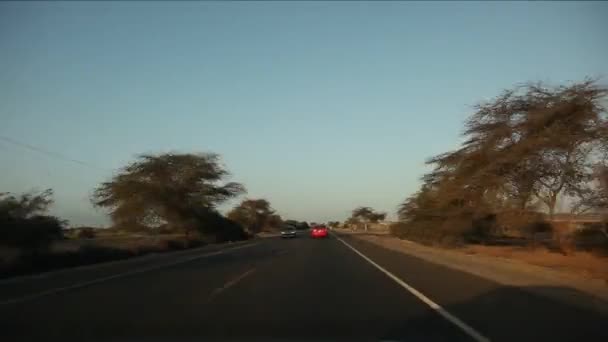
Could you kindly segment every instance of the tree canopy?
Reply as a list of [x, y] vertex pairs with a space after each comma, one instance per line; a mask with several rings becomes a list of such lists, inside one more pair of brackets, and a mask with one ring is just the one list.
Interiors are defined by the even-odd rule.
[[251, 233], [256, 233], [270, 229], [278, 229], [283, 222], [281, 218], [272, 208], [267, 200], [263, 199], [245, 199], [238, 205], [229, 212], [227, 216], [232, 220], [239, 223]]
[[115, 225], [124, 226], [142, 226], [148, 228], [155, 228], [165, 224], [181, 228], [188, 232], [198, 229], [204, 232], [209, 228], [205, 221], [218, 205], [246, 191], [240, 183], [226, 182], [229, 173], [220, 162], [220, 156], [214, 153], [180, 154], [167, 153], [157, 155], [145, 154], [124, 168], [108, 182], [104, 182], [95, 190], [92, 200], [96, 206], [108, 209]]
[[426, 163], [434, 169], [422, 178], [423, 184], [421, 190], [404, 201], [398, 211], [401, 220], [439, 229], [456, 229], [457, 222], [470, 227], [474, 221], [510, 212], [519, 217], [544, 209], [550, 217], [554, 214], [559, 196], [571, 199], [573, 210], [590, 210], [603, 205], [596, 169], [606, 166], [608, 146], [608, 118], [604, 104], [608, 91], [594, 80], [586, 80], [572, 85], [551, 87], [540, 83], [530, 83], [507, 90], [492, 100], [475, 106], [475, 111], [465, 123], [464, 137], [465, 141], [459, 149], [430, 158]]
[[369, 207], [358, 207], [352, 211], [351, 217], [354, 219], [362, 222], [373, 223], [386, 219], [386, 213], [377, 212], [373, 209]]

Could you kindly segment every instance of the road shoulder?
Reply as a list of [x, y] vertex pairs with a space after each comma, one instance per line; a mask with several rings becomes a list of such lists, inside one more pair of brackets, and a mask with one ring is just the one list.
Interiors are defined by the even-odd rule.
[[457, 251], [428, 247], [406, 240], [402, 240], [386, 235], [353, 234], [337, 232], [338, 235], [362, 241], [395, 251], [436, 264], [491, 280], [503, 285], [518, 287], [552, 299], [563, 301], [576, 306], [593, 309], [603, 313], [608, 313], [608, 286], [604, 280], [585, 278], [505, 258], [501, 258], [467, 254]]
[[257, 244], [260, 240], [252, 240], [234, 243], [210, 245], [194, 249], [133, 258], [117, 261], [102, 263], [38, 274], [3, 280], [0, 283], [0, 304], [11, 302], [78, 288], [114, 279], [168, 267], [241, 248], [245, 248]]

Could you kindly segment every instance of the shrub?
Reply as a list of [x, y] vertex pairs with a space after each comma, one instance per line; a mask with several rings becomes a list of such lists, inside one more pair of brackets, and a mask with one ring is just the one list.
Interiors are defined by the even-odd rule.
[[1, 243], [10, 246], [28, 249], [43, 249], [48, 247], [52, 241], [63, 238], [63, 228], [64, 222], [53, 216], [38, 215], [30, 218], [5, 218], [0, 221], [0, 239]]
[[606, 223], [598, 223], [596, 224], [590, 225], [582, 229], [575, 231], [573, 235], [573, 239], [575, 244], [578, 248], [583, 250], [600, 252], [604, 254], [608, 253], [608, 240], [607, 229]]
[[407, 226], [409, 225], [403, 222], [396, 222], [398, 223], [394, 223], [389, 226], [389, 230], [390, 234], [396, 237], [400, 238], [404, 238], [407, 236], [409, 227]]
[[214, 211], [204, 213], [199, 222], [203, 222], [199, 227], [199, 231], [203, 237], [205, 237], [208, 242], [222, 242], [244, 240], [250, 238], [250, 236], [240, 224]]
[[463, 233], [454, 228], [461, 228], [457, 225], [451, 226], [438, 222], [434, 223], [424, 222], [415, 223], [411, 222], [398, 222], [390, 225], [389, 230], [392, 235], [402, 239], [406, 239], [418, 242], [427, 245], [457, 246], [463, 244]]

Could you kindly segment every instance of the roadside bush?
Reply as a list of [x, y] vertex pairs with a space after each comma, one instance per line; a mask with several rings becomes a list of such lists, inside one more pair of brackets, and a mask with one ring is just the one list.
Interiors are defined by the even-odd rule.
[[390, 225], [389, 228], [390, 234], [401, 239], [406, 239], [427, 245], [439, 245], [449, 247], [461, 246], [463, 242], [463, 233], [452, 229], [446, 229], [447, 225], [443, 226], [439, 221], [434, 225], [426, 223], [424, 224], [415, 224], [411, 222], [398, 222]]
[[608, 227], [606, 223], [597, 223], [576, 231], [573, 233], [573, 237], [574, 243], [578, 249], [589, 251], [598, 252], [602, 254], [608, 254]]
[[464, 235], [467, 242], [484, 243], [488, 242], [493, 239], [501, 235], [500, 229], [498, 227], [495, 214], [487, 214], [480, 217], [471, 220], [469, 229]]
[[9, 246], [33, 250], [36, 249], [47, 249], [51, 242], [63, 238], [63, 230], [64, 222], [53, 216], [38, 215], [30, 218], [6, 218], [0, 219], [0, 243]]
[[404, 238], [407, 236], [409, 227], [407, 223], [401, 222], [396, 222], [398, 223], [394, 223], [389, 226], [389, 230], [390, 234], [396, 237], [400, 238]]
[[225, 217], [219, 213], [214, 211], [210, 211], [201, 214], [200, 222], [205, 222], [199, 226], [199, 231], [203, 239], [209, 242], [216, 243], [244, 240], [251, 238], [242, 225], [230, 219]]

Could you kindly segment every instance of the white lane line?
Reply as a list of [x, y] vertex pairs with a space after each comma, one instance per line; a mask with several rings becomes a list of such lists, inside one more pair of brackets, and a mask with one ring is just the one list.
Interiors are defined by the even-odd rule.
[[486, 337], [464, 322], [450, 313], [438, 304], [434, 302], [429, 298], [387, 270], [382, 267], [358, 250], [334, 234], [335, 237], [342, 243], [375, 267], [412, 294], [433, 309], [448, 321], [455, 325], [476, 341], [481, 342], [488, 342], [491, 340]]
[[[153, 258], [162, 258], [166, 256], [165, 254], [152, 253], [134, 258], [129, 258], [105, 262], [66, 268], [33, 274], [29, 274], [0, 280], [0, 285], [11, 284], [41, 279], [64, 274], [71, 272], [90, 270], [97, 268], [105, 268], [113, 265], [120, 264], [127, 265], [125, 264], [133, 263], [133, 264]], [[201, 247], [169, 253], [177, 257], [187, 255], [192, 255], [202, 251], [205, 247]], [[237, 242], [238, 246], [246, 244]]]
[[222, 287], [218, 288], [215, 289], [211, 294], [208, 299], [208, 301], [210, 301], [218, 295], [236, 284], [248, 276], [256, 271], [256, 269], [252, 268], [227, 282]]
[[46, 296], [81, 288], [95, 284], [102, 283], [111, 280], [129, 276], [173, 266], [204, 258], [221, 254], [227, 252], [250, 247], [257, 245], [257, 243], [252, 243], [252, 244], [235, 247], [203, 254], [176, 261], [134, 270], [116, 274], [70, 285], [68, 286], [55, 288], [15, 298], [0, 301], [0, 306], [5, 305], [23, 302]]

